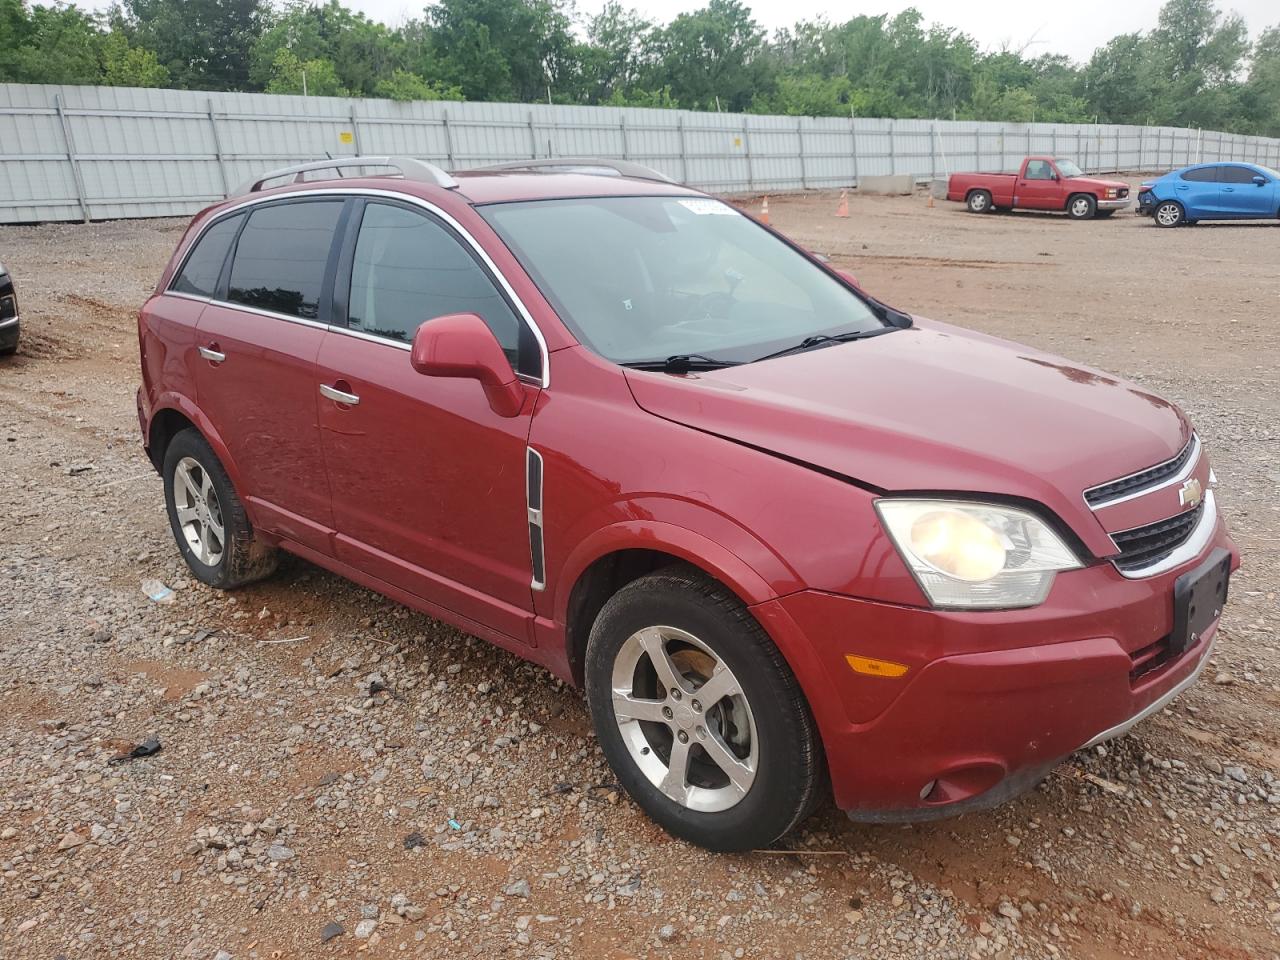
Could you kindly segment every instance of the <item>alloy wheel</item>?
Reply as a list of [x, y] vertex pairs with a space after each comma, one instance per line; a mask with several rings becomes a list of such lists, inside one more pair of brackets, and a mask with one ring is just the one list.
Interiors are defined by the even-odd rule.
[[1079, 197], [1072, 202], [1071, 213], [1077, 217], [1083, 217], [1087, 215], [1089, 211], [1089, 201], [1083, 197]]
[[183, 457], [177, 464], [174, 475], [173, 496], [179, 525], [187, 545], [200, 562], [208, 566], [216, 566], [221, 560], [226, 546], [224, 523], [221, 506], [209, 472], [194, 457]]
[[1181, 218], [1181, 212], [1176, 204], [1167, 203], [1159, 206], [1156, 211], [1156, 219], [1163, 226], [1173, 226], [1177, 224]]
[[746, 796], [757, 776], [759, 743], [755, 720], [740, 683], [724, 661], [707, 645], [688, 632], [670, 626], [653, 626], [635, 632], [622, 645], [615, 657], [612, 678], [612, 702], [614, 718], [630, 756], [644, 776], [669, 799], [692, 811], [717, 812], [733, 807]]

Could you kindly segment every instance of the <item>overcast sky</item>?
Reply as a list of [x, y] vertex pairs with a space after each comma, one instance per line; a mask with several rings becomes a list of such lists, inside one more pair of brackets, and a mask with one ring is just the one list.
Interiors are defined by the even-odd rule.
[[[971, 0], [962, 4], [951, 0], [919, 0], [908, 2], [845, 0], [839, 4], [817, 0], [746, 0], [760, 23], [769, 31], [821, 15], [839, 23], [859, 14], [895, 13], [911, 5], [921, 10], [927, 20], [958, 28], [974, 36], [983, 49], [998, 48], [1005, 43], [1015, 49], [1026, 46], [1030, 56], [1046, 52], [1067, 54], [1078, 60], [1087, 60], [1094, 50], [1116, 34], [1150, 29], [1155, 24], [1162, 0], [1075, 0], [1040, 2], [1024, 0]], [[344, 0], [346, 4], [390, 25], [422, 15], [423, 3], [412, 0]], [[1225, 0], [1219, 6], [1243, 15], [1254, 37], [1265, 27], [1280, 22], [1280, 7], [1275, 0]], [[633, 6], [652, 19], [665, 23], [683, 11], [702, 5], [704, 0], [623, 0], [624, 6]], [[577, 0], [578, 9], [583, 15], [597, 12], [605, 0]]]

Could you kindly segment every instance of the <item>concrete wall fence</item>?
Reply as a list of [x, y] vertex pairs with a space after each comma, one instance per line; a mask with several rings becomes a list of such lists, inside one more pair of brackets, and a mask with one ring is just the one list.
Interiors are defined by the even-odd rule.
[[271, 168], [330, 156], [410, 155], [454, 169], [536, 157], [596, 156], [641, 161], [690, 186], [717, 193], [762, 193], [855, 186], [862, 177], [906, 173], [922, 181], [958, 170], [1009, 171], [1029, 152], [1074, 157], [1086, 171], [1165, 170], [1195, 162], [1242, 160], [1280, 167], [1280, 140], [1168, 127], [743, 115], [654, 109], [490, 103], [412, 102], [150, 89], [0, 84], [0, 223], [185, 216], [235, 190], [240, 183]]

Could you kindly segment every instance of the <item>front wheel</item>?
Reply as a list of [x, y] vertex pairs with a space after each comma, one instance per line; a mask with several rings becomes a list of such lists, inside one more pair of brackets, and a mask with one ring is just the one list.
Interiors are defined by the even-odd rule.
[[1090, 195], [1075, 195], [1068, 201], [1067, 210], [1069, 217], [1076, 220], [1087, 220], [1093, 218], [1096, 213], [1096, 198]]
[[264, 544], [255, 534], [242, 505], [223, 466], [205, 439], [195, 429], [186, 429], [175, 435], [165, 451], [163, 474], [167, 509], [173, 534], [185, 561], [194, 575], [205, 584], [222, 589], [233, 589], [266, 577], [276, 570], [278, 551]]
[[743, 851], [768, 846], [807, 817], [822, 797], [825, 769], [814, 721], [798, 684], [781, 654], [744, 605], [725, 587], [686, 567], [673, 567], [640, 578], [620, 590], [606, 603], [590, 632], [585, 667], [587, 697], [599, 742], [619, 781], [646, 813], [673, 835], [714, 851]]
[[1157, 225], [1167, 228], [1178, 227], [1184, 220], [1185, 214], [1181, 205], [1173, 201], [1168, 201], [1158, 204], [1154, 211], [1153, 218]]

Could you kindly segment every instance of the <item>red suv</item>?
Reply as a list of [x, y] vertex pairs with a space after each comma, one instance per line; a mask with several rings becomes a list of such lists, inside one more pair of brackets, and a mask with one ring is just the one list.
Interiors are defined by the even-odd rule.
[[1188, 420], [1174, 405], [1124, 381], [1032, 349], [900, 312], [862, 291], [856, 282], [730, 206], [628, 162], [555, 160], [449, 174], [421, 161], [365, 158], [278, 170], [196, 216], [140, 317], [142, 438], [163, 478], [173, 535], [196, 578], [225, 589], [269, 575], [283, 549], [495, 643], [584, 688], [601, 747], [629, 794], [669, 832], [716, 850], [743, 850], [776, 841], [829, 794], [856, 820], [909, 820], [979, 809], [1024, 791], [1072, 751], [1123, 733], [1189, 685], [1206, 665], [1237, 553], [1215, 508], [1209, 462]]

